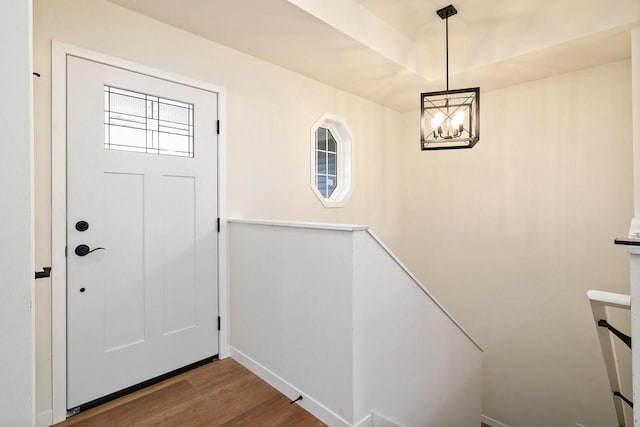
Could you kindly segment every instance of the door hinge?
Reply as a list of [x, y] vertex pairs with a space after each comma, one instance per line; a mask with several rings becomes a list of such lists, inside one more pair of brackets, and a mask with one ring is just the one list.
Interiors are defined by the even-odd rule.
[[43, 271], [36, 271], [34, 277], [36, 279], [47, 278], [51, 276], [51, 273], [52, 267], [43, 267]]
[[65, 257], [67, 257], [67, 246], [65, 246]]
[[220, 120], [217, 120], [217, 128], [216, 128], [218, 136], [220, 133]]
[[220, 218], [217, 218], [217, 232], [220, 232]]
[[221, 319], [219, 315], [217, 318], [218, 325], [217, 323], [217, 326], [219, 332], [221, 329]]

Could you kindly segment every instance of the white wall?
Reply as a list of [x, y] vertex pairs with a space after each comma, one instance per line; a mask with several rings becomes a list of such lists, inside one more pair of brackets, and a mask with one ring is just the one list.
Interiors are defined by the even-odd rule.
[[[392, 213], [399, 207], [394, 201], [396, 185], [391, 170], [397, 155], [392, 143], [400, 126], [400, 114], [360, 98], [137, 14], [102, 0], [34, 0], [34, 65], [42, 74], [35, 87], [36, 233], [36, 265], [50, 265], [51, 253], [51, 110], [51, 79], [50, 72], [52, 39], [76, 45], [218, 85], [226, 89], [227, 101], [226, 110], [227, 162], [227, 188], [228, 215], [238, 218], [289, 219], [328, 222], [369, 223], [383, 231], [382, 236], [389, 237], [399, 228]], [[345, 208], [325, 209], [310, 189], [309, 138], [310, 128], [324, 111], [343, 117], [353, 135], [353, 193]], [[50, 304], [49, 280], [38, 281], [37, 306], [38, 313], [38, 379], [37, 396], [38, 414], [50, 408], [50, 319], [47, 311]]]
[[32, 234], [32, 102], [31, 48], [32, 30], [31, 2], [22, 0], [8, 0], [3, 2], [0, 18], [0, 56], [3, 60], [0, 83], [0, 92], [3, 96], [3, 101], [0, 105], [0, 128], [2, 132], [2, 154], [0, 158], [0, 315], [0, 416], [0, 426], [15, 427], [30, 426], [33, 422], [33, 382], [34, 378], [32, 316], [31, 308], [33, 285]]
[[482, 94], [480, 142], [471, 150], [418, 153], [418, 112], [406, 113], [404, 119], [406, 134], [401, 144], [403, 229], [395, 249], [403, 261], [484, 347], [483, 413], [512, 427], [573, 425], [577, 422], [588, 427], [611, 425], [616, 422], [604, 367], [586, 296], [588, 288], [623, 293], [629, 293], [629, 264], [624, 248], [613, 246], [613, 237], [626, 235], [633, 206], [631, 130], [630, 62], [624, 61]]
[[482, 352], [419, 286], [407, 272], [391, 258], [382, 246], [367, 232], [356, 232], [354, 236], [354, 373], [355, 421], [373, 412], [401, 426], [478, 427], [481, 413]]
[[640, 218], [640, 166], [640, 137], [640, 27], [636, 27], [631, 32], [631, 51], [632, 83], [632, 117], [633, 139], [634, 169], [634, 217]]
[[[374, 413], [403, 426], [477, 427], [480, 423], [482, 351], [366, 230], [347, 228], [343, 230], [232, 222], [230, 228], [231, 336], [232, 353], [242, 363], [270, 381], [292, 399], [301, 393], [304, 397], [300, 404], [329, 425], [342, 426], [356, 425]], [[323, 407], [329, 411], [316, 410]]]
[[[633, 137], [634, 171], [634, 218], [628, 234], [640, 232], [640, 27], [636, 27], [631, 33], [632, 41], [632, 103]], [[629, 248], [632, 254], [630, 259], [632, 307], [640, 307], [640, 252], [635, 248]], [[640, 398], [640, 352], [636, 351], [633, 355], [633, 396], [631, 400]], [[632, 313], [632, 336], [640, 336], [640, 310], [635, 309]], [[635, 425], [640, 425], [640, 411], [635, 411], [634, 416]]]
[[240, 351], [300, 390], [306, 396], [316, 400], [350, 423], [353, 417], [353, 360], [352, 317], [353, 295], [352, 276], [353, 260], [353, 236], [351, 232], [231, 223], [230, 231], [230, 258], [231, 344], [234, 350]]

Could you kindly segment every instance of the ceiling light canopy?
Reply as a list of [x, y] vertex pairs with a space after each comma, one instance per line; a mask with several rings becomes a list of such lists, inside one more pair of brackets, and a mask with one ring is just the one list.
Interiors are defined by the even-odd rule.
[[449, 70], [448, 59], [449, 55], [448, 42], [448, 18], [458, 13], [454, 5], [450, 5], [437, 11], [438, 16], [446, 22], [446, 91], [430, 92], [421, 94], [421, 150], [432, 150], [471, 148], [479, 141], [479, 131], [480, 127], [479, 118], [480, 92], [479, 87], [464, 89], [449, 90]]

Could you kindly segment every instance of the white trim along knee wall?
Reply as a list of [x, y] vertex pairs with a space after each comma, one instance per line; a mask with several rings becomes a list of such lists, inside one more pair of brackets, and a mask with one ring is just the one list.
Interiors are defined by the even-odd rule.
[[492, 427], [509, 427], [509, 426], [496, 420], [484, 415], [482, 415], [481, 420], [482, 418], [482, 422]]

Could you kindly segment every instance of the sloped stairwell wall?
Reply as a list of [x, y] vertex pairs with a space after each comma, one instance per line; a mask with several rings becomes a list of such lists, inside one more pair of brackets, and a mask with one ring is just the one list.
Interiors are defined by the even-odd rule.
[[481, 349], [402, 266], [371, 232], [358, 232], [353, 234], [354, 242], [354, 375], [355, 420], [373, 411], [401, 426], [479, 426], [481, 410]]
[[244, 221], [230, 221], [230, 273], [231, 355], [291, 398], [303, 395], [300, 405], [331, 426], [359, 426], [374, 413], [402, 426], [478, 427], [481, 414], [481, 349], [365, 226], [354, 226]]

